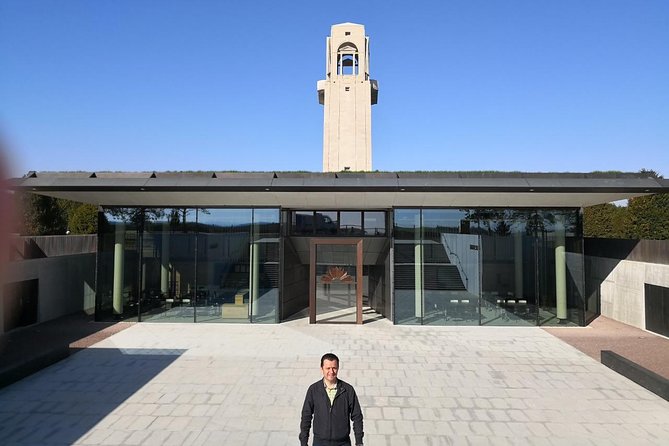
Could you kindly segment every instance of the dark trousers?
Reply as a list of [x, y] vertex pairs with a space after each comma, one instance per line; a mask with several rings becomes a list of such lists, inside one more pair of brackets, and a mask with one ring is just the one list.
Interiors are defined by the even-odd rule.
[[313, 446], [351, 446], [351, 444], [350, 439], [341, 441], [329, 440], [318, 440], [314, 439], [313, 444]]

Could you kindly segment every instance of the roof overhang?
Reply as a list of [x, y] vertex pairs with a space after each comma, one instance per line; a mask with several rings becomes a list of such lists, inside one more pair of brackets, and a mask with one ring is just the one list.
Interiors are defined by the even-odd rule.
[[283, 173], [279, 172], [239, 173], [31, 173], [22, 178], [12, 180], [12, 189], [98, 205], [163, 207], [174, 206], [258, 206], [319, 209], [357, 209], [423, 206], [430, 207], [583, 207], [657, 193], [669, 193], [669, 181], [642, 177], [637, 174], [604, 174], [478, 173]]

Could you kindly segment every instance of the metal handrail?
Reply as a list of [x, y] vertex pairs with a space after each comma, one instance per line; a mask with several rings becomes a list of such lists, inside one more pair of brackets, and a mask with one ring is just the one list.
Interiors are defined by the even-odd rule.
[[462, 265], [461, 259], [459, 257], [449, 246], [443, 233], [442, 233], [440, 238], [445, 249], [446, 253], [450, 261], [452, 255], [458, 262], [453, 262], [456, 266], [463, 277], [464, 275], [465, 282], [465, 286], [468, 290], [468, 277]]

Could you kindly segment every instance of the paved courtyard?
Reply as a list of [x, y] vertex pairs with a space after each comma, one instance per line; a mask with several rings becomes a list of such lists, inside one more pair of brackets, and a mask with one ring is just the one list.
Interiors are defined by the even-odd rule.
[[342, 325], [308, 325], [305, 318], [278, 325], [137, 324], [26, 379], [0, 390], [0, 442], [4, 445], [78, 444], [93, 445], [169, 444], [206, 445], [297, 445], [300, 409], [307, 386], [319, 378], [319, 357], [330, 350], [342, 358], [340, 377], [356, 386], [365, 416], [365, 445], [435, 445], [468, 444], [603, 445], [669, 444], [669, 403], [621, 376], [539, 328], [487, 327], [422, 327], [394, 326], [384, 319], [360, 326]]

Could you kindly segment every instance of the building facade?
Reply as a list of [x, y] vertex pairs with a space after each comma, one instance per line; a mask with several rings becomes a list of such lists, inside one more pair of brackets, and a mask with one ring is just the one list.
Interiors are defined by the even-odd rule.
[[584, 206], [669, 190], [667, 180], [641, 177], [635, 174], [407, 173], [236, 173], [214, 172], [185, 173], [31, 173], [15, 181], [15, 189], [100, 205], [96, 284], [96, 317], [101, 320], [277, 323], [298, 315], [309, 315], [311, 322], [359, 322], [382, 316], [398, 324], [481, 325], [515, 325], [584, 324], [596, 309], [585, 288], [581, 210]]

